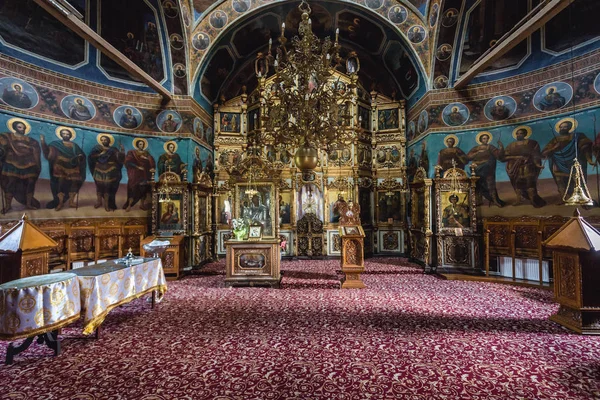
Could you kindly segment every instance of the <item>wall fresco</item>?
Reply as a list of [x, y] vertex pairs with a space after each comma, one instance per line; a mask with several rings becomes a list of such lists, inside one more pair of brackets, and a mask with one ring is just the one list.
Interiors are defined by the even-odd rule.
[[149, 192], [153, 169], [157, 170], [155, 178], [171, 165], [174, 172], [182, 172], [184, 164], [189, 165], [187, 179], [192, 180], [193, 167], [212, 172], [212, 152], [186, 138], [144, 136], [94, 130], [57, 124], [30, 118], [0, 113], [0, 187], [2, 191], [0, 198], [2, 218], [17, 218], [26, 210], [30, 217], [60, 218], [75, 214], [79, 216], [101, 216], [109, 212], [115, 216], [124, 215], [145, 216], [150, 204]]
[[550, 118], [534, 119], [521, 123], [493, 127], [482, 130], [461, 131], [452, 133], [434, 133], [410, 146], [408, 165], [420, 165], [418, 150], [426, 143], [430, 174], [433, 177], [433, 167], [440, 164], [444, 170], [452, 167], [452, 162], [469, 172], [473, 169], [480, 178], [477, 183], [478, 205], [485, 205], [486, 213], [499, 213], [498, 209], [503, 207], [502, 213], [511, 213], [513, 207], [522, 206], [519, 212], [524, 213], [529, 209], [542, 209], [535, 213], [551, 214], [558, 211], [557, 207], [563, 203], [563, 198], [571, 194], [572, 186], [567, 190], [569, 174], [575, 156], [579, 160], [593, 199], [600, 204], [600, 191], [598, 170], [600, 166], [600, 109], [594, 109], [559, 115]]
[[[0, 108], [17, 112], [25, 110], [47, 119], [67, 124], [88, 124], [95, 128], [101, 128], [112, 131], [117, 130], [134, 130], [138, 133], [153, 135], [163, 133], [187, 133], [193, 135], [195, 114], [188, 110], [184, 111], [168, 110], [157, 110], [153, 108], [134, 107], [130, 105], [116, 104], [100, 99], [75, 94], [30, 83], [24, 80], [4, 75], [0, 71]], [[213, 135], [212, 120], [207, 117], [204, 123], [204, 135], [196, 135], [197, 139], [207, 147], [212, 146]], [[171, 120], [167, 117], [172, 114]]]
[[[600, 64], [596, 56], [597, 52], [590, 53], [581, 63], [582, 70], [573, 72], [574, 80], [550, 80], [552, 75], [572, 68], [564, 63], [556, 66], [553, 71], [542, 71], [537, 75], [521, 76], [518, 84], [512, 83], [500, 84], [493, 86], [482, 86], [472, 89], [479, 92], [479, 96], [464, 96], [464, 93], [440, 94], [428, 94], [429, 106], [419, 107], [409, 110], [409, 120], [417, 124], [420, 113], [425, 109], [428, 114], [428, 131], [438, 131], [459, 126], [464, 129], [487, 128], [500, 121], [525, 121], [529, 119], [542, 117], [546, 114], [563, 113], [570, 109], [592, 106], [600, 102], [600, 92], [597, 87], [600, 80]], [[409, 129], [407, 137], [410, 142], [424, 132]], [[548, 83], [540, 85], [539, 79], [543, 75]], [[509, 87], [512, 91], [503, 91], [501, 87]], [[464, 100], [447, 103], [448, 99]], [[514, 92], [514, 88], [518, 89], [523, 87], [527, 89]], [[438, 97], [447, 101], [440, 104]], [[489, 97], [480, 94], [486, 92]]]

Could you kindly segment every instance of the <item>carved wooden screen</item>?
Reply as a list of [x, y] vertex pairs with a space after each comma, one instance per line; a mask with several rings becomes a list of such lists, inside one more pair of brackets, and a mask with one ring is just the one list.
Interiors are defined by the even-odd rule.
[[311, 213], [307, 213], [298, 221], [297, 228], [297, 255], [299, 256], [318, 257], [323, 255], [324, 241], [323, 221], [319, 220], [315, 214]]
[[539, 218], [525, 216], [512, 221], [512, 230], [514, 233], [514, 246], [515, 256], [519, 257], [540, 258], [542, 249], [541, 244], [541, 222]]

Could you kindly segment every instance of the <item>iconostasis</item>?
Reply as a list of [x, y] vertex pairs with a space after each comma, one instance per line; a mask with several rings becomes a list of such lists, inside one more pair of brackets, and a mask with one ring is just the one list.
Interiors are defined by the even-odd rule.
[[[277, 197], [259, 198], [258, 205], [270, 203], [275, 212], [278, 235], [288, 243], [284, 255], [304, 255], [302, 247], [297, 247], [298, 223], [307, 215], [314, 216], [314, 225], [319, 225], [323, 232], [312, 231], [316, 235], [322, 235], [323, 247], [321, 254], [315, 254], [311, 248], [311, 255], [340, 255], [339, 217], [342, 206], [351, 200], [361, 205], [361, 221], [365, 231], [365, 250], [367, 254], [380, 253], [400, 254], [405, 252], [406, 228], [405, 222], [406, 204], [405, 130], [404, 103], [374, 92], [369, 93], [359, 85], [357, 89], [358, 101], [352, 111], [352, 124], [360, 128], [352, 142], [326, 152], [320, 151], [317, 167], [311, 171], [300, 171], [294, 163], [294, 151], [268, 143], [253, 152], [269, 169], [278, 170]], [[261, 110], [258, 91], [254, 91], [234, 98], [215, 107], [215, 181], [217, 196], [215, 215], [217, 223], [217, 249], [219, 254], [225, 254], [224, 241], [231, 237], [231, 220], [240, 214], [235, 209], [236, 192], [229, 179], [239, 172], [239, 166], [248, 156], [248, 136], [261, 128]], [[344, 74], [335, 70], [331, 84], [338, 90], [345, 90], [351, 79]], [[266, 87], [275, 90], [270, 83], [269, 78]], [[248, 205], [253, 199], [247, 198]]]

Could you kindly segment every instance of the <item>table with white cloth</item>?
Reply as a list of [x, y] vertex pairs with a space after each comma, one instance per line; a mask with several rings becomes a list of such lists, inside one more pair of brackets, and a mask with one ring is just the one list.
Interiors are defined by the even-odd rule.
[[162, 263], [159, 258], [147, 258], [133, 263], [119, 262], [115, 261], [76, 269], [71, 272], [78, 276], [81, 302], [81, 314], [83, 318], [83, 333], [87, 335], [95, 331], [102, 323], [107, 315], [113, 308], [122, 305], [149, 293], [153, 294], [153, 307], [156, 293], [161, 299], [167, 288]]
[[60, 354], [60, 344], [57, 339], [58, 329], [68, 325], [80, 318], [81, 303], [80, 298], [79, 282], [77, 276], [71, 273], [57, 273], [55, 274], [34, 276], [16, 280], [0, 285], [0, 339], [7, 340], [27, 339], [19, 346], [9, 345], [6, 356], [6, 364], [11, 364], [15, 355], [27, 349], [37, 335], [39, 344], [43, 343], [54, 350], [55, 355]]

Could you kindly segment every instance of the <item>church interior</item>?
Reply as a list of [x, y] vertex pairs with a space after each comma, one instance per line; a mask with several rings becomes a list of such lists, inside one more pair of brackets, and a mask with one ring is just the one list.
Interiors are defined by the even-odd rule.
[[0, 0], [0, 359], [0, 399], [600, 399], [600, 114], [600, 24], [593, 21], [600, 8], [596, 0]]

